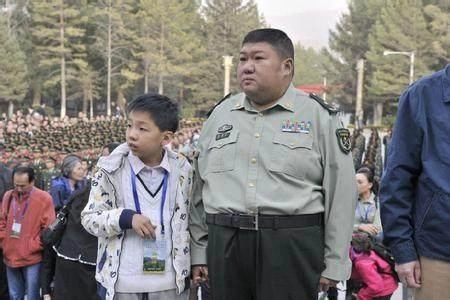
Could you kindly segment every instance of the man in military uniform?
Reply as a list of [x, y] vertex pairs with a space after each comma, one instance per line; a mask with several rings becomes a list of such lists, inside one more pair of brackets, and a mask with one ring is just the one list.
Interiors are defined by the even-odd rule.
[[41, 189], [49, 192], [50, 191], [51, 183], [52, 179], [53, 179], [60, 175], [60, 173], [59, 168], [56, 167], [56, 163], [55, 158], [51, 157], [47, 157], [44, 161], [45, 163], [45, 167], [42, 172], [41, 174], [40, 183]]
[[343, 128], [335, 110], [315, 95], [310, 96], [294, 88], [291, 82], [294, 72], [294, 49], [291, 41], [284, 32], [276, 29], [258, 29], [248, 33], [243, 42], [237, 70], [239, 83], [243, 93], [225, 99], [214, 110], [204, 126], [198, 144], [198, 156], [195, 162], [196, 169], [190, 222], [192, 271], [194, 283], [198, 284], [210, 278], [212, 297], [216, 299], [316, 299], [318, 290], [325, 291], [339, 281], [349, 279], [351, 268], [348, 254], [356, 202], [356, 185], [348, 130]]

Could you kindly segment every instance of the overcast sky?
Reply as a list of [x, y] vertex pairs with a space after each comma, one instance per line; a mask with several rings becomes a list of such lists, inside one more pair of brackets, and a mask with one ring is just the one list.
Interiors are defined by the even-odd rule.
[[340, 16], [346, 11], [348, 4], [348, 0], [256, 0], [260, 12], [264, 15], [267, 22], [271, 27], [283, 30], [289, 35], [294, 42], [301, 42], [303, 45], [315, 47], [327, 46], [328, 36], [328, 30], [333, 29]]
[[264, 15], [269, 16], [283, 16], [296, 13], [301, 13], [310, 11], [321, 10], [329, 10], [346, 9], [348, 0], [256, 0], [259, 9]]

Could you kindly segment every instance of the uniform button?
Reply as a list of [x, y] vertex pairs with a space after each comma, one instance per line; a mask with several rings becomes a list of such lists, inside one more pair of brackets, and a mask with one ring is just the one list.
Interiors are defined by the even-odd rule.
[[252, 158], [251, 161], [251, 163], [256, 163], [257, 159], [256, 161], [256, 158]]
[[255, 138], [259, 138], [260, 136], [260, 134], [258, 133], [256, 133], [254, 134]]
[[263, 113], [259, 112], [258, 115], [258, 116], [263, 117]]
[[291, 141], [290, 146], [293, 147], [294, 145], [293, 141], [292, 143]]
[[221, 142], [217, 145], [219, 145], [219, 147], [223, 146], [223, 143]]
[[248, 185], [250, 187], [254, 187], [254, 184], [251, 182], [249, 182]]

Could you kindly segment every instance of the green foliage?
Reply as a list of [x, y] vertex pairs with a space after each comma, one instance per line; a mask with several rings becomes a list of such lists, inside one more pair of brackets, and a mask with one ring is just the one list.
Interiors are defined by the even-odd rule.
[[0, 44], [2, 45], [0, 48], [0, 94], [0, 100], [7, 101], [22, 101], [24, 98], [28, 88], [27, 75], [27, 68], [25, 62], [25, 56], [22, 50], [20, 49], [19, 44], [15, 37], [8, 35], [8, 28], [3, 17], [0, 16]]
[[132, 0], [99, 0], [92, 5], [92, 19], [95, 23], [95, 29], [92, 37], [93, 43], [90, 50], [93, 56], [100, 58], [103, 64], [100, 64], [101, 68], [101, 75], [104, 79], [108, 110], [110, 108], [112, 90], [116, 93], [119, 105], [123, 106], [121, 95], [128, 89], [134, 86], [140, 74], [135, 71], [138, 65], [138, 60], [135, 56], [136, 48], [136, 33], [133, 29], [135, 19], [136, 1]]
[[[204, 33], [207, 52], [206, 56], [207, 64], [201, 71], [200, 77], [202, 81], [203, 88], [196, 95], [197, 100], [206, 107], [210, 107], [216, 102], [222, 98], [223, 94], [224, 71], [223, 64], [223, 55], [233, 55], [233, 65], [232, 70], [235, 70], [238, 62], [238, 57], [241, 46], [242, 40], [248, 31], [261, 27], [263, 23], [258, 11], [255, 1], [251, 0], [247, 1], [239, 0], [207, 0], [202, 13], [205, 19]], [[239, 89], [235, 74], [236, 73], [232, 71], [230, 87], [230, 91], [237, 92]]]
[[[17, 70], [1, 73], [0, 101], [21, 101], [27, 92], [30, 97], [22, 105], [40, 105], [41, 97], [52, 100], [57, 113], [60, 99], [64, 111], [66, 98], [71, 107], [87, 112], [96, 101], [106, 102], [109, 108], [114, 100], [120, 106], [124, 106], [124, 99], [130, 99], [146, 91], [160, 91], [177, 100], [183, 108], [185, 116], [194, 116], [200, 111], [206, 111], [222, 97], [224, 81], [223, 55], [232, 55], [231, 92], [239, 92], [235, 72], [242, 40], [247, 31], [266, 26], [254, 0], [72, 0], [68, 1], [54, 0], [9, 0], [8, 4], [15, 4], [2, 12], [5, 20], [1, 28], [1, 37], [4, 46], [0, 51], [0, 65], [2, 70]], [[317, 51], [297, 44], [295, 48], [296, 54], [294, 84], [318, 84], [327, 79], [327, 96], [336, 101], [346, 110], [354, 109], [357, 78], [356, 64], [358, 59], [365, 59], [363, 91], [363, 107], [367, 116], [377, 106], [384, 105], [384, 109], [392, 110], [392, 104], [409, 82], [409, 55], [382, 55], [385, 50], [415, 53], [414, 71], [415, 79], [445, 66], [450, 60], [450, 2], [446, 0], [365, 0], [361, 1], [348, 1], [349, 7], [330, 34], [329, 47]]]
[[411, 55], [393, 54], [384, 56], [383, 51], [406, 52], [415, 52], [414, 71], [415, 79], [430, 72], [428, 68], [431, 62], [429, 44], [431, 43], [432, 37], [427, 28], [420, 1], [414, 0], [388, 1], [382, 9], [379, 18], [373, 27], [373, 31], [369, 38], [370, 49], [367, 53], [367, 61], [373, 66], [374, 72], [370, 82], [368, 91], [370, 95], [374, 95], [380, 101], [386, 101], [400, 94], [409, 85], [410, 63]]
[[[330, 84], [339, 88], [331, 91], [332, 97], [337, 100], [341, 105], [346, 106], [353, 105], [356, 93], [357, 77], [357, 72], [356, 68], [357, 60], [365, 58], [365, 53], [369, 50], [368, 37], [379, 14], [380, 9], [386, 1], [382, 0], [367, 0], [363, 1], [350, 1], [348, 13], [344, 14], [337, 25], [335, 30], [330, 31], [330, 36], [329, 43], [330, 51], [326, 51], [331, 63], [327, 65], [327, 72]], [[370, 66], [366, 66], [365, 73], [364, 86], [368, 83], [371, 70]]]
[[323, 84], [324, 80], [327, 76], [326, 70], [325, 68], [328, 63], [328, 57], [321, 51], [317, 51], [311, 47], [307, 48], [300, 44], [300, 42], [295, 45], [295, 69], [294, 84], [295, 86], [307, 84]]
[[82, 43], [82, 39], [85, 33], [84, 24], [87, 20], [87, 16], [81, 14], [81, 9], [74, 4], [68, 4], [58, 0], [51, 0], [47, 1], [33, 1], [30, 8], [32, 17], [32, 25], [31, 32], [33, 39], [33, 47], [37, 54], [38, 67], [43, 75], [43, 84], [44, 88], [51, 89], [59, 86], [61, 90], [61, 118], [66, 114], [66, 88], [79, 77], [81, 68], [85, 67], [86, 49], [86, 45]]
[[163, 0], [141, 0], [139, 3], [139, 10], [137, 14], [138, 25], [137, 30], [137, 44], [140, 46], [137, 55], [140, 58], [142, 67], [141, 76], [144, 76], [144, 80], [148, 80], [149, 76], [155, 78], [159, 86], [159, 92], [163, 93], [164, 81], [172, 79], [175, 75], [179, 79], [191, 75], [194, 67], [196, 52], [201, 51], [202, 46], [202, 42], [193, 25], [199, 23], [198, 7], [193, 1]]

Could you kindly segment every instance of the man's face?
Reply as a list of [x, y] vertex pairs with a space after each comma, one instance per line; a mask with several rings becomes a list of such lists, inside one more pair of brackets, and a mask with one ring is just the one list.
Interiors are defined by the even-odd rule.
[[237, 72], [238, 81], [242, 90], [256, 107], [265, 107], [269, 106], [278, 100], [283, 94], [291, 80], [292, 64], [292, 58], [282, 59], [271, 45], [265, 42], [258, 42], [256, 43], [248, 43], [244, 44], [240, 52], [239, 61]]
[[24, 173], [25, 174], [19, 174], [15, 173], [13, 178], [15, 190], [20, 194], [22, 194], [26, 193], [30, 191], [33, 185], [33, 182], [30, 182], [29, 179], [28, 174]]

